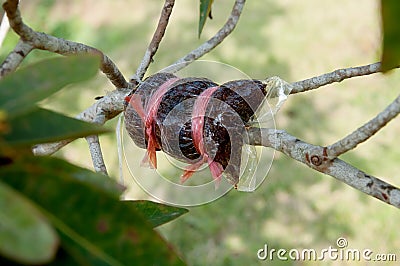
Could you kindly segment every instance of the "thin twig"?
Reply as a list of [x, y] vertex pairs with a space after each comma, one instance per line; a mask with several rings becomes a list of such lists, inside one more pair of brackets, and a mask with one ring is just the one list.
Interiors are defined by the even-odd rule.
[[1, 78], [8, 74], [9, 73], [14, 72], [28, 54], [32, 51], [34, 47], [31, 44], [27, 43], [20, 39], [13, 51], [11, 51], [3, 62], [0, 67], [0, 76]]
[[249, 134], [250, 144], [255, 145], [259, 145], [272, 148], [283, 153], [315, 170], [331, 176], [357, 189], [386, 203], [394, 206], [400, 209], [400, 189], [377, 178], [370, 175], [337, 158], [333, 159], [329, 159], [327, 155], [327, 151], [325, 147], [313, 145], [302, 141], [282, 130], [269, 129], [249, 128]]
[[291, 94], [299, 93], [319, 88], [319, 87], [327, 85], [336, 82], [340, 82], [344, 80], [349, 78], [372, 74], [376, 73], [380, 71], [381, 63], [380, 62], [376, 63], [362, 66], [347, 68], [335, 70], [335, 71], [318, 76], [310, 78], [305, 80], [294, 82], [291, 84], [293, 88]]
[[104, 161], [98, 136], [96, 135], [90, 135], [92, 136], [87, 136], [86, 139], [88, 143], [95, 172], [99, 172], [108, 175], [106, 167]]
[[165, 71], [174, 72], [178, 71], [209, 52], [215, 48], [218, 45], [233, 31], [237, 24], [245, 3], [245, 0], [236, 0], [230, 15], [227, 21], [221, 29], [210, 39], [201, 45], [197, 48], [175, 62], [170, 66], [165, 69]]
[[327, 151], [328, 157], [333, 159], [346, 152], [354, 148], [359, 144], [365, 141], [371, 137], [382, 128], [390, 121], [396, 117], [400, 112], [400, 94], [396, 99], [381, 112], [375, 117], [359, 128], [344, 138], [331, 145], [327, 147]]
[[131, 78], [130, 83], [135, 83], [133, 82], [139, 83], [141, 82], [149, 66], [153, 62], [153, 57], [157, 51], [160, 43], [165, 33], [169, 20], [169, 18], [172, 12], [175, 0], [166, 0], [161, 13], [158, 25], [150, 43], [140, 64], [137, 70], [135, 75]]
[[34, 31], [34, 30], [23, 23], [18, 6], [18, 0], [8, 0], [2, 5], [7, 14], [11, 28], [20, 36], [23, 41], [38, 49], [45, 50], [63, 55], [68, 55], [80, 53], [88, 53], [99, 54], [101, 57], [101, 62], [100, 69], [107, 77], [117, 89], [133, 87], [127, 82], [122, 74], [110, 58], [97, 49], [83, 44], [59, 38], [43, 33]]
[[61, 149], [63, 147], [67, 145], [73, 141], [75, 139], [68, 139], [57, 142], [51, 143], [47, 143], [35, 145], [32, 149], [34, 155], [41, 156], [46, 155], [50, 155]]

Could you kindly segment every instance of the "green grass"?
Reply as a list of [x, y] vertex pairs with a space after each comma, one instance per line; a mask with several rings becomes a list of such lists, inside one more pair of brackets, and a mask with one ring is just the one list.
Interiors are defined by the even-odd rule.
[[[350, 248], [369, 248], [376, 253], [396, 253], [400, 244], [400, 234], [398, 230], [399, 210], [353, 189], [330, 177], [316, 172], [278, 153], [270, 173], [260, 188], [253, 193], [243, 193], [232, 191], [217, 201], [191, 209], [188, 214], [158, 229], [187, 260], [192, 265], [312, 265], [310, 262], [258, 261], [256, 252], [266, 244], [272, 248], [314, 248], [318, 250], [335, 245], [337, 237], [346, 237]], [[204, 58], [232, 65], [253, 78], [263, 78], [273, 75], [278, 75], [290, 82], [307, 78], [340, 68], [371, 63], [379, 60], [378, 53], [380, 46], [378, 7], [376, 1], [248, 1], [236, 30], [221, 46]], [[40, 26], [59, 36], [89, 44], [101, 49], [113, 59], [127, 77], [134, 73], [150, 39], [161, 7], [161, 2], [130, 1], [113, 5], [110, 1], [88, 1], [70, 1], [71, 14], [62, 11], [66, 4], [58, 1], [48, 10], [52, 15], [46, 20], [32, 16], [43, 2], [36, 1], [22, 10], [28, 15], [25, 22]], [[395, 71], [385, 76], [379, 74], [331, 85], [314, 92], [291, 96], [277, 116], [277, 126], [306, 141], [321, 145], [329, 145], [362, 125], [393, 100], [398, 93], [399, 75]], [[211, 36], [225, 21], [233, 1], [216, 0], [213, 12], [214, 19], [207, 22], [201, 40], [197, 39], [197, 1], [177, 1], [170, 26], [150, 69], [151, 73], [163, 68], [181, 57]], [[399, 186], [398, 163], [400, 159], [398, 134], [400, 127], [399, 121], [393, 121], [368, 142], [342, 157], [359, 168]], [[108, 81], [99, 74], [98, 79], [77, 87], [70, 87], [46, 102], [47, 106], [74, 115], [93, 103], [95, 97], [113, 89]], [[92, 167], [84, 141], [77, 141], [57, 154], [86, 167]], [[113, 176], [118, 176], [117, 150], [114, 136], [101, 137], [107, 165]], [[130, 180], [128, 198], [149, 198], [135, 183]], [[1, 53], [2, 59], [18, 38], [10, 33]], [[48, 54], [38, 51], [27, 59], [33, 61]], [[344, 265], [344, 263], [327, 260], [323, 265]], [[116, 121], [110, 121], [107, 126], [114, 128]], [[90, 12], [84, 12], [90, 6]]]

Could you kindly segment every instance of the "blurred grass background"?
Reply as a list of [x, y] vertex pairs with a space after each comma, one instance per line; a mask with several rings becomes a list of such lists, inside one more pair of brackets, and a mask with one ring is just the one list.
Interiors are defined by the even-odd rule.
[[[191, 208], [188, 214], [158, 229], [186, 259], [192, 265], [311, 265], [311, 262], [273, 261], [258, 261], [256, 252], [266, 244], [271, 248], [314, 248], [318, 250], [334, 246], [338, 237], [347, 237], [349, 248], [370, 249], [377, 253], [396, 253], [399, 261], [400, 234], [398, 228], [400, 211], [349, 187], [334, 179], [316, 172], [280, 154], [276, 154], [270, 173], [260, 188], [253, 193], [230, 192], [221, 199], [203, 206]], [[214, 60], [234, 66], [255, 79], [276, 75], [290, 82], [307, 78], [341, 68], [367, 64], [379, 61], [381, 38], [380, 34], [379, 1], [374, 0], [356, 1], [335, 0], [279, 1], [247, 1], [236, 31], [216, 49], [201, 59]], [[128, 79], [135, 72], [155, 28], [163, 1], [81, 0], [66, 1], [34, 0], [22, 2], [22, 14], [26, 23], [37, 30], [96, 47], [111, 57]], [[349, 133], [373, 117], [397, 96], [400, 76], [397, 70], [385, 75], [378, 74], [349, 80], [300, 95], [291, 95], [277, 117], [277, 126], [308, 142], [321, 145], [328, 145]], [[231, 9], [233, 0], [218, 0], [213, 7], [213, 20], [207, 22], [201, 38], [197, 39], [198, 1], [177, 1], [168, 30], [150, 69], [150, 74], [169, 65], [212, 36], [224, 23]], [[399, 142], [400, 124], [397, 118], [370, 140], [342, 157], [357, 167], [396, 185], [400, 185], [399, 165], [400, 155]], [[92, 104], [95, 98], [114, 88], [100, 72], [96, 80], [69, 87], [45, 101], [43, 105], [73, 116]], [[79, 165], [91, 168], [90, 156], [85, 141], [77, 140], [56, 154]], [[118, 178], [118, 163], [115, 133], [100, 137], [109, 172], [113, 177]], [[138, 199], [152, 199], [131, 180], [127, 197]], [[10, 31], [1, 50], [0, 57], [4, 58], [17, 42], [17, 36]], [[35, 51], [26, 59], [25, 64], [53, 55], [43, 51]], [[324, 261], [325, 265], [344, 265], [350, 262]], [[117, 121], [109, 121], [106, 126], [113, 129]]]

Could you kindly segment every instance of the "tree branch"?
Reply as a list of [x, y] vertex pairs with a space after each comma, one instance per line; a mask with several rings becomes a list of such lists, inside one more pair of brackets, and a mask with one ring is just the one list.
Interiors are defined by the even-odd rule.
[[178, 60], [167, 68], [166, 71], [173, 72], [179, 71], [194, 61], [206, 54], [212, 50], [217, 46], [233, 31], [237, 24], [245, 3], [245, 0], [236, 0], [230, 15], [227, 21], [221, 29], [210, 39], [201, 45], [197, 48]]
[[396, 117], [400, 112], [400, 94], [394, 101], [375, 117], [359, 128], [344, 138], [331, 145], [327, 147], [327, 151], [328, 157], [333, 159], [346, 152], [354, 148], [359, 144], [367, 140], [382, 128], [390, 121]]
[[34, 155], [40, 156], [49, 155], [50, 155], [61, 149], [63, 147], [67, 145], [73, 141], [75, 139], [68, 139], [57, 142], [40, 144], [33, 146], [32, 150]]
[[394, 206], [400, 209], [400, 189], [366, 173], [337, 158], [333, 159], [329, 159], [327, 153], [327, 148], [310, 144], [302, 141], [282, 130], [269, 129], [249, 128], [249, 134], [250, 144], [255, 145], [259, 145], [272, 148], [283, 153], [315, 170], [331, 176], [357, 189], [386, 203]]
[[[79, 119], [99, 124], [103, 124], [116, 115], [123, 109], [119, 106], [118, 112], [113, 109], [119, 102], [122, 106], [123, 100], [115, 101], [113, 96], [118, 93], [126, 95], [126, 89], [131, 90], [134, 85], [127, 82], [122, 74], [112, 60], [99, 50], [89, 46], [79, 43], [73, 42], [35, 31], [23, 23], [18, 6], [18, 0], [9, 0], [4, 3], [3, 7], [7, 13], [10, 25], [15, 32], [21, 37], [21, 39], [14, 51], [10, 54], [2, 65], [0, 70], [0, 74], [3, 75], [15, 69], [33, 48], [45, 50], [63, 55], [68, 55], [80, 53], [88, 53], [100, 55], [101, 60], [100, 69], [107, 77], [117, 89], [113, 95], [105, 97], [84, 112], [77, 116]], [[98, 136], [94, 135], [86, 138], [88, 142], [95, 171], [108, 175], [102, 154]], [[61, 142], [42, 145], [38, 145], [32, 149], [35, 154], [51, 154], [73, 140], [66, 140]], [[114, 101], [108, 101], [109, 97]]]
[[2, 5], [7, 14], [11, 28], [20, 36], [22, 40], [37, 49], [45, 50], [63, 55], [68, 55], [80, 53], [91, 53], [100, 55], [101, 59], [101, 64], [100, 69], [107, 77], [117, 89], [124, 88], [130, 88], [133, 86], [127, 82], [122, 74], [110, 58], [97, 49], [83, 44], [66, 40], [35, 31], [23, 23], [18, 6], [18, 0], [8, 0]]
[[349, 78], [372, 74], [376, 73], [380, 71], [381, 63], [377, 61], [377, 63], [356, 67], [347, 68], [335, 70], [335, 71], [318, 76], [310, 78], [305, 80], [294, 82], [291, 84], [293, 87], [291, 94], [299, 93], [319, 88], [319, 87], [327, 85], [336, 82], [340, 82], [344, 80]]
[[95, 172], [99, 172], [108, 175], [106, 167], [104, 161], [98, 136], [97, 135], [93, 135], [91, 136], [87, 136], [86, 139], [88, 143]]
[[1, 78], [8, 74], [9, 73], [14, 72], [28, 54], [32, 51], [34, 47], [31, 44], [27, 43], [20, 39], [13, 51], [9, 53], [5, 60], [3, 62], [0, 67], [0, 76]]
[[150, 64], [153, 60], [153, 57], [157, 51], [160, 43], [165, 33], [166, 28], [168, 24], [170, 15], [171, 15], [175, 1], [176, 0], [166, 0], [161, 13], [157, 28], [150, 43], [140, 64], [137, 70], [135, 75], [131, 78], [130, 82], [133, 83], [137, 82], [137, 84], [141, 82]]

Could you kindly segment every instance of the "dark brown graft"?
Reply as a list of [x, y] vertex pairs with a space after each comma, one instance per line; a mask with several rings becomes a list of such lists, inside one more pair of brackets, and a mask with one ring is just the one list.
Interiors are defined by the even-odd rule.
[[[204, 115], [203, 137], [205, 153], [223, 167], [225, 177], [233, 184], [237, 184], [239, 179], [241, 159], [241, 151], [244, 141], [245, 128], [257, 109], [261, 105], [266, 94], [265, 86], [262, 82], [253, 80], [236, 80], [222, 84], [215, 90], [207, 101], [207, 106]], [[183, 78], [174, 82], [163, 95], [154, 119], [154, 133], [158, 147], [171, 156], [181, 161], [194, 164], [203, 160], [193, 140], [192, 123], [193, 106], [201, 93], [208, 89], [219, 85], [210, 80], [203, 78]], [[125, 123], [130, 136], [138, 147], [147, 148], [148, 141], [143, 120], [135, 109], [128, 104], [125, 113]], [[139, 95], [144, 109], [151, 104], [152, 94], [165, 82], [176, 77], [172, 74], [160, 73], [147, 78], [134, 93]]]

